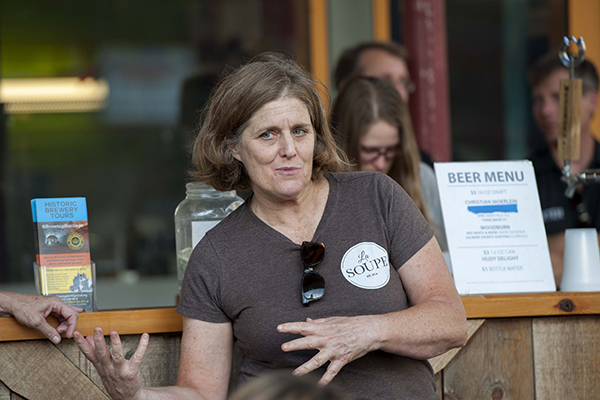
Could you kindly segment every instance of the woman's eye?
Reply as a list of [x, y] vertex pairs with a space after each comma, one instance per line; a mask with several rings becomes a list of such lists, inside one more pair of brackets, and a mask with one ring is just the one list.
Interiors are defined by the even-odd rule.
[[297, 129], [294, 131], [294, 135], [299, 136], [304, 135], [306, 132], [306, 130], [302, 129]]
[[369, 154], [373, 154], [378, 152], [379, 150], [376, 148], [366, 147], [362, 147], [361, 149], [364, 153]]
[[272, 137], [273, 136], [272, 132], [265, 132], [261, 134], [260, 137], [265, 138], [263, 139], [268, 139]]

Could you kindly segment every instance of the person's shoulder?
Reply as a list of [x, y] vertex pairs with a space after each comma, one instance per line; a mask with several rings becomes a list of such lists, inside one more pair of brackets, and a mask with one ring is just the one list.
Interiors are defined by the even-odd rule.
[[594, 162], [594, 167], [600, 167], [600, 142], [594, 140], [594, 144], [595, 148], [594, 153], [594, 159], [593, 164]]
[[331, 184], [333, 180], [333, 191], [340, 193], [344, 196], [350, 196], [354, 198], [359, 198], [366, 197], [374, 199], [379, 198], [390, 198], [398, 190], [402, 190], [399, 184], [386, 174], [380, 172], [366, 171], [361, 171], [357, 172], [348, 172], [336, 173], [329, 175]]
[[355, 171], [350, 171], [348, 172], [329, 172], [326, 174], [328, 178], [333, 179], [339, 182], [348, 182], [356, 180], [364, 179], [369, 176], [376, 174], [378, 172]]
[[240, 224], [244, 224], [248, 220], [248, 216], [249, 198], [240, 205], [210, 230], [206, 234], [214, 239], [219, 238], [226, 238], [240, 231], [239, 228]]
[[435, 172], [433, 168], [424, 162], [420, 162], [419, 165], [419, 173], [421, 178], [423, 179], [424, 177], [429, 178], [433, 177], [435, 180]]
[[355, 185], [364, 187], [367, 186], [384, 186], [393, 184], [395, 181], [387, 175], [379, 172], [369, 171], [357, 171], [353, 172], [345, 172], [329, 173], [328, 175], [329, 179], [334, 181], [338, 184], [347, 186], [350, 185]]
[[549, 154], [549, 150], [547, 146], [538, 146], [528, 153], [527, 158], [530, 159], [537, 159], [545, 156]]
[[555, 164], [550, 153], [549, 149], [545, 146], [541, 146], [533, 150], [526, 158], [531, 161], [535, 170], [548, 170], [554, 168]]
[[419, 152], [421, 157], [422, 162], [431, 167], [433, 167], [434, 163], [434, 162], [430, 155], [426, 152], [423, 149], [419, 148]]
[[423, 199], [426, 203], [429, 199], [439, 198], [437, 186], [437, 180], [436, 175], [434, 169], [425, 163], [421, 162], [419, 166], [419, 175], [421, 187], [421, 191]]

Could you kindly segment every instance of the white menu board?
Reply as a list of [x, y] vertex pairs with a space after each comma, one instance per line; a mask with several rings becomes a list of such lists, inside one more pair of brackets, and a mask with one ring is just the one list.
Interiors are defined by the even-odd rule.
[[531, 161], [495, 161], [491, 162], [459, 162], [435, 163], [435, 168], [455, 284], [460, 295], [479, 294], [531, 292], [548, 292], [556, 290], [533, 167]]

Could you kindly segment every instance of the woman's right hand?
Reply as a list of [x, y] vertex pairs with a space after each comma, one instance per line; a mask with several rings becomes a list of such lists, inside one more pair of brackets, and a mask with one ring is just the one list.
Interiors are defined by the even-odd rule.
[[94, 333], [86, 338], [79, 332], [74, 332], [74, 340], [87, 359], [93, 364], [101, 378], [106, 389], [113, 400], [140, 399], [142, 391], [142, 385], [140, 373], [140, 366], [148, 346], [149, 338], [148, 334], [144, 333], [141, 338], [137, 348], [130, 360], [125, 358], [121, 341], [117, 331], [111, 331], [110, 336], [112, 347], [112, 354], [105, 342], [102, 329], [98, 327], [94, 329]]

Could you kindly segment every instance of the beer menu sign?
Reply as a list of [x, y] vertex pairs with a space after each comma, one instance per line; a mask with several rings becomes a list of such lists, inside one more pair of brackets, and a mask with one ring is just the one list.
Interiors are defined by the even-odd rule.
[[461, 295], [495, 293], [548, 292], [556, 290], [533, 167], [530, 161], [498, 161], [494, 162], [459, 162], [435, 163], [435, 168], [455, 284]]

